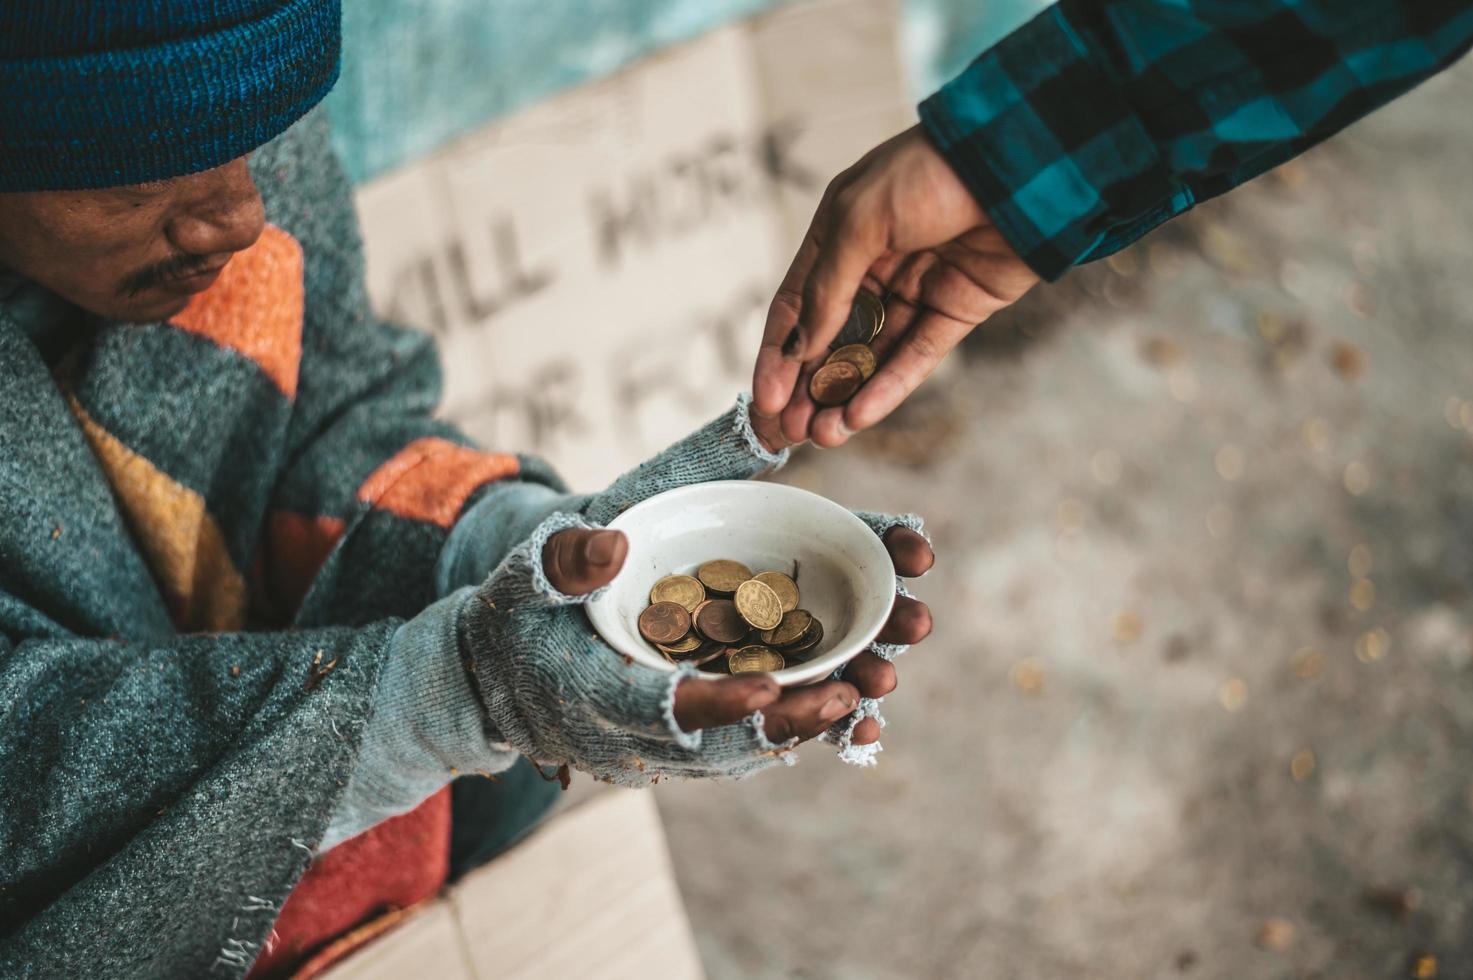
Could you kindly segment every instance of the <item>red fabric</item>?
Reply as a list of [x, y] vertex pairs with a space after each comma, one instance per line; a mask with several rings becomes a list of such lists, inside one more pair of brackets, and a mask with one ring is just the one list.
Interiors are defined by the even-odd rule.
[[269, 584], [270, 598], [291, 610], [296, 610], [307, 593], [314, 579], [344, 533], [345, 523], [341, 518], [326, 516], [313, 516], [286, 511], [276, 511], [269, 514], [267, 527], [268, 561], [262, 586]]
[[[448, 786], [410, 812], [384, 822], [332, 849], [312, 864], [287, 899], [270, 937], [249, 975], [248, 980], [287, 976], [313, 953], [366, 922], [386, 912], [406, 908], [436, 895], [448, 877], [451, 810]], [[339, 959], [357, 945], [336, 949]], [[365, 942], [377, 932], [370, 930], [361, 939]], [[318, 970], [327, 964], [312, 961]]]
[[[338, 846], [314, 863], [288, 897], [270, 938], [247, 980], [316, 974], [395, 923], [401, 910], [435, 896], [448, 877], [451, 809], [448, 786], [409, 813], [387, 821]], [[358, 490], [358, 498], [379, 510], [450, 529], [471, 493], [485, 483], [517, 474], [519, 462], [515, 456], [481, 453], [442, 439], [426, 438], [413, 441], [375, 470]], [[269, 518], [270, 558], [258, 571], [258, 586], [270, 582], [269, 597], [294, 608], [345, 531], [342, 519], [276, 511]], [[264, 366], [270, 360], [254, 353]]]

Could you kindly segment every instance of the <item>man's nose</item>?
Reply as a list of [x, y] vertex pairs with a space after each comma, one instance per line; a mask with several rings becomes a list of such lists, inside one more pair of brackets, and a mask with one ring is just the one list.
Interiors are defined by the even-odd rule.
[[186, 178], [191, 184], [187, 199], [168, 225], [167, 234], [172, 243], [184, 253], [201, 256], [237, 252], [249, 247], [259, 238], [265, 223], [264, 204], [250, 175], [246, 158], [242, 157], [220, 167]]

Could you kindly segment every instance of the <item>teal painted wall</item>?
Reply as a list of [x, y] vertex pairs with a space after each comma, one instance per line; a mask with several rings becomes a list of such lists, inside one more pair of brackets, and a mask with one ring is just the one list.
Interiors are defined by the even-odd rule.
[[[341, 80], [328, 99], [339, 149], [353, 178], [361, 181], [426, 154], [487, 121], [536, 102], [560, 90], [609, 73], [663, 47], [693, 38], [723, 23], [784, 4], [791, 0], [348, 0], [344, 4], [344, 60]], [[1042, 6], [1039, 0], [906, 0], [902, 43], [917, 96], [923, 95], [967, 63], [974, 55]]]
[[915, 94], [918, 100], [958, 73], [980, 53], [1049, 4], [1043, 0], [915, 0], [905, 0], [904, 51]]

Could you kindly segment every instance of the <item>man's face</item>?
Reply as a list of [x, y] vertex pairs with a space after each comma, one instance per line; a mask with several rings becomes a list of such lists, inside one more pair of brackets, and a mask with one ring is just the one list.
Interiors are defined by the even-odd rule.
[[210, 287], [233, 254], [254, 244], [264, 227], [264, 209], [243, 157], [213, 170], [153, 183], [92, 190], [0, 194], [0, 263], [82, 308], [111, 320], [145, 322], [168, 318], [183, 309], [193, 295]]

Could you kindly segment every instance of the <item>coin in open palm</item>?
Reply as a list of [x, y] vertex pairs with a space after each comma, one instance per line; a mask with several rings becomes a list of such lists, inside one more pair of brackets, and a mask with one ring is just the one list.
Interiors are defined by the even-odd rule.
[[847, 361], [830, 361], [818, 369], [811, 378], [809, 386], [809, 393], [815, 403], [822, 406], [832, 406], [842, 404], [855, 394], [863, 383], [864, 378], [859, 367]]

